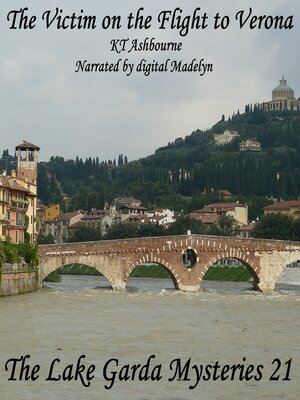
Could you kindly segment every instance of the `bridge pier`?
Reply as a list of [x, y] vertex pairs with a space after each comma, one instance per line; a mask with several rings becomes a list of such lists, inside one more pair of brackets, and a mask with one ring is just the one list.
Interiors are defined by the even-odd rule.
[[116, 279], [112, 281], [111, 284], [114, 291], [125, 291], [126, 287], [126, 282], [124, 280], [118, 279]]
[[258, 275], [259, 281], [255, 286], [259, 290], [263, 293], [269, 293], [274, 291], [276, 283], [280, 275], [284, 268], [285, 264], [285, 260], [284, 255], [280, 252], [273, 250], [274, 252], [261, 255], [259, 265], [260, 263], [260, 271]]
[[272, 282], [271, 281], [267, 282], [265, 281], [261, 281], [258, 283], [253, 283], [253, 287], [254, 289], [259, 291], [263, 293], [270, 293], [274, 291], [275, 287], [276, 281]]
[[180, 291], [187, 292], [198, 292], [200, 287], [200, 285], [178, 284], [178, 288]]

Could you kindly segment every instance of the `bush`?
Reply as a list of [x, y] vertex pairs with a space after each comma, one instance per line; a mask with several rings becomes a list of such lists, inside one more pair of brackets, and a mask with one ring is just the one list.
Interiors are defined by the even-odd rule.
[[12, 244], [9, 239], [6, 243], [0, 243], [0, 254], [3, 253], [3, 261], [12, 264], [22, 262], [23, 259], [28, 265], [33, 266], [37, 266], [39, 262], [38, 252], [38, 248], [28, 243], [16, 244]]

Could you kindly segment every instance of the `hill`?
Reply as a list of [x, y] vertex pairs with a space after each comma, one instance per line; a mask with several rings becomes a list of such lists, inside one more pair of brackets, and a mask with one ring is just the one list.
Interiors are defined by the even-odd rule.
[[[213, 193], [217, 190], [226, 188], [232, 193], [241, 197], [260, 196], [272, 196], [286, 199], [299, 197], [300, 191], [300, 111], [263, 112], [258, 110], [250, 111], [250, 107], [246, 106], [244, 114], [236, 113], [226, 121], [224, 117], [206, 132], [198, 130], [159, 149], [154, 154], [136, 161], [128, 162], [126, 157], [119, 155], [117, 164], [115, 161], [101, 162], [96, 158], [65, 160], [61, 157], [52, 157], [48, 163], [39, 163], [38, 184], [38, 196], [44, 204], [60, 202], [63, 207], [70, 209], [80, 209], [102, 208], [106, 201], [110, 202], [112, 198], [125, 195], [140, 198], [147, 207], [166, 206], [179, 210], [191, 210], [200, 206], [205, 200], [199, 201], [199, 194], [204, 190]], [[240, 136], [234, 139], [231, 143], [221, 146], [215, 143], [213, 135], [223, 133], [226, 129], [238, 132]], [[241, 152], [238, 145], [242, 141], [255, 138], [262, 144], [262, 152]]]

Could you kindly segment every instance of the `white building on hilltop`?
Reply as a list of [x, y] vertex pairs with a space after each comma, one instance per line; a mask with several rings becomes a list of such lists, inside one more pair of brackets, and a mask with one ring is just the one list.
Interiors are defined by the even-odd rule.
[[272, 92], [272, 100], [268, 102], [261, 103], [258, 105], [259, 109], [264, 111], [287, 110], [300, 110], [300, 99], [296, 100], [293, 89], [287, 85], [287, 80], [284, 79], [283, 75], [279, 84]]

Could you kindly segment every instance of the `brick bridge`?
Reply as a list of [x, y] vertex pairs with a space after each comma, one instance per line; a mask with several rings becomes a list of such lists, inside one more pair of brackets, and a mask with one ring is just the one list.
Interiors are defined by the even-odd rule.
[[64, 265], [76, 263], [85, 264], [98, 270], [110, 283], [114, 290], [124, 290], [128, 279], [133, 270], [139, 265], [145, 263], [158, 263], [168, 270], [176, 288], [185, 291], [195, 291], [199, 290], [203, 277], [208, 268], [217, 261], [228, 258], [236, 259], [246, 266], [253, 276], [253, 287], [263, 292], [271, 292], [274, 288], [280, 274], [287, 265], [300, 260], [300, 242], [293, 242], [272, 240], [242, 239], [226, 237], [196, 235], [159, 237], [133, 239], [52, 245], [39, 245], [40, 263], [40, 276], [42, 281], [51, 272]]

